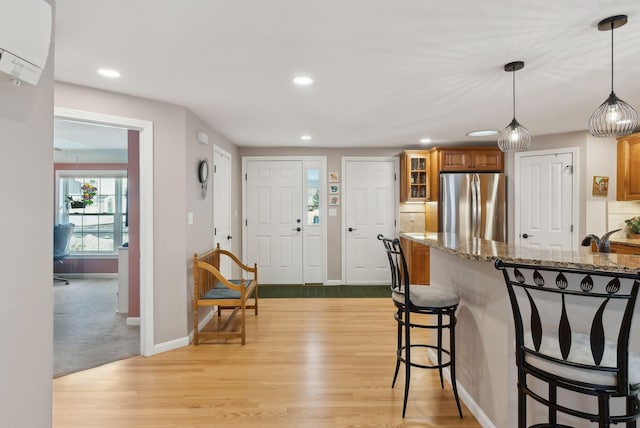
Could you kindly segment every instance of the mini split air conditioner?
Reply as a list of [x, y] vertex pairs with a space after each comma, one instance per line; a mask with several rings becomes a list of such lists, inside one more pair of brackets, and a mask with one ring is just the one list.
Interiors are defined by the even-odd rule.
[[51, 5], [43, 0], [0, 0], [0, 71], [11, 76], [16, 83], [23, 81], [34, 85], [38, 83], [40, 77], [48, 56], [51, 36], [52, 18]]

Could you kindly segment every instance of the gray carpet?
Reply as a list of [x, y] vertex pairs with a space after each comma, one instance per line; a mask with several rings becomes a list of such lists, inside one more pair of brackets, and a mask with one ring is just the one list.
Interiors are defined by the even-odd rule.
[[139, 326], [126, 326], [127, 314], [116, 313], [117, 305], [117, 279], [71, 279], [69, 285], [54, 285], [54, 378], [59, 376], [94, 367], [139, 354], [140, 348]]

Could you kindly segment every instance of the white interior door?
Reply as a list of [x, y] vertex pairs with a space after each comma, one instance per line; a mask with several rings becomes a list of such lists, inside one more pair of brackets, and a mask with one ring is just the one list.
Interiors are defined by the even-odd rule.
[[344, 240], [344, 276], [346, 284], [385, 284], [389, 282], [389, 263], [382, 245], [377, 239], [378, 233], [388, 237], [394, 237], [396, 232], [397, 194], [396, 195], [397, 159], [391, 158], [372, 159], [368, 158], [343, 158], [343, 180], [344, 192], [343, 196]]
[[[232, 237], [231, 228], [231, 155], [215, 145], [213, 151], [213, 188], [214, 236], [214, 247], [219, 243], [221, 248], [228, 251], [232, 251], [231, 244]], [[226, 277], [230, 277], [234, 274], [231, 270], [231, 261], [226, 257], [222, 257], [220, 269], [221, 273]]]
[[259, 271], [259, 282], [267, 284], [301, 284], [303, 280], [302, 230], [303, 226], [302, 171], [302, 160], [273, 160], [247, 160], [246, 165], [246, 224], [247, 260], [257, 262]]
[[519, 153], [516, 157], [517, 170], [516, 175], [517, 184], [515, 191], [516, 243], [524, 247], [545, 249], [555, 251], [571, 250], [577, 248], [577, 241], [574, 236], [574, 210], [575, 196], [574, 175], [575, 155], [573, 151], [566, 151], [548, 152], [541, 152]]

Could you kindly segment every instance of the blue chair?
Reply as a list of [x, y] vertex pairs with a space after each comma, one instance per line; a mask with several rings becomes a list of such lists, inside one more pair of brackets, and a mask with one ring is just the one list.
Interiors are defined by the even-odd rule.
[[[53, 258], [54, 262], [64, 263], [63, 261], [70, 253], [69, 244], [75, 225], [71, 222], [66, 224], [58, 224], [54, 225], [53, 244], [54, 242], [53, 253]], [[54, 276], [54, 282], [63, 282], [67, 285], [70, 284], [68, 280], [60, 276]]]

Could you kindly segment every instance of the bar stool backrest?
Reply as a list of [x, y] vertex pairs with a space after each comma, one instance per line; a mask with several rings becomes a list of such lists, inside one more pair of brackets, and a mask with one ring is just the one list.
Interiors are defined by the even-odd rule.
[[[533, 368], [533, 375], [555, 373], [565, 374], [561, 381], [586, 389], [591, 388], [615, 391], [623, 396], [629, 394], [629, 344], [633, 312], [640, 282], [640, 274], [625, 272], [607, 272], [525, 264], [509, 263], [497, 260], [495, 265], [503, 274], [512, 308], [515, 325], [516, 361], [519, 367]], [[554, 365], [564, 366], [560, 372], [549, 368]]]
[[390, 263], [391, 279], [391, 291], [398, 293], [405, 294], [405, 303], [409, 304], [408, 294], [409, 285], [410, 280], [407, 263], [399, 239], [395, 238], [393, 239], [385, 238], [381, 233], [376, 237], [383, 242]]

